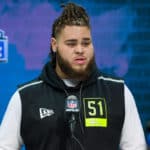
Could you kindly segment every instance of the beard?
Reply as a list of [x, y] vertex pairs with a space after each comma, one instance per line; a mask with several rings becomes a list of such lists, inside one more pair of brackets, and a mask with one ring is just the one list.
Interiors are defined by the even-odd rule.
[[94, 54], [87, 65], [84, 69], [78, 69], [80, 70], [75, 69], [63, 58], [61, 56], [58, 50], [56, 53], [56, 60], [58, 64], [58, 65], [63, 73], [69, 78], [72, 79], [84, 80], [89, 76], [92, 71], [95, 64], [95, 61]]

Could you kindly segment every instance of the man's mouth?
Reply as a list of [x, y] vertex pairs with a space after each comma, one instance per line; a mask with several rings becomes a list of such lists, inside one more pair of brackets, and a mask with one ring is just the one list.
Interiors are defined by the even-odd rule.
[[74, 60], [75, 64], [77, 64], [81, 65], [85, 64], [86, 60], [84, 57], [78, 57], [80, 58], [75, 58]]

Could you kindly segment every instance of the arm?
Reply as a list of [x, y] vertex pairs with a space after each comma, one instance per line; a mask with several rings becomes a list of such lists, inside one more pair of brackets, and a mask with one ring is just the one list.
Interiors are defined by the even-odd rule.
[[18, 91], [16, 91], [12, 97], [10, 101], [6, 111], [4, 117], [0, 126], [0, 150], [18, 150], [20, 149], [23, 142], [22, 141], [20, 134], [20, 130], [21, 114], [21, 104], [20, 97]]
[[129, 89], [125, 85], [125, 118], [123, 127], [122, 132], [120, 144], [120, 149], [123, 150], [146, 150], [146, 144], [143, 130], [139, 116], [137, 108], [133, 97]]

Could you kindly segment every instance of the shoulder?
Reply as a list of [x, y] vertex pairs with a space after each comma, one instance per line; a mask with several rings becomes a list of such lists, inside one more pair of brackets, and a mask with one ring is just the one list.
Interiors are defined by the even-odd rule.
[[119, 83], [124, 84], [124, 80], [122, 78], [111, 75], [104, 73], [100, 72], [97, 78], [98, 80], [112, 83]]
[[32, 80], [19, 85], [18, 86], [18, 90], [19, 92], [24, 90], [31, 89], [37, 87], [43, 83], [43, 80], [39, 80], [38, 78], [36, 79], [34, 79]]

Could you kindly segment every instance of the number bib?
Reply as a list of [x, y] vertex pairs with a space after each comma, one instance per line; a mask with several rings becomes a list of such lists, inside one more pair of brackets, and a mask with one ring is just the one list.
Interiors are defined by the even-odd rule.
[[107, 127], [107, 109], [106, 102], [105, 98], [83, 98], [84, 110], [85, 122], [85, 126], [88, 127]]

